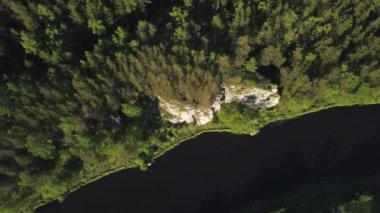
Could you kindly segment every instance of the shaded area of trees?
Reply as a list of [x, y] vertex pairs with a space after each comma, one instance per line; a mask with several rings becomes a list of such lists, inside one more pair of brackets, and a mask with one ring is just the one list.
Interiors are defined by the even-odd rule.
[[269, 78], [280, 86], [284, 105], [280, 110], [285, 113], [309, 108], [314, 105], [350, 101], [338, 99], [346, 94], [375, 101], [380, 99], [379, 40], [379, 1], [322, 1], [210, 0], [157, 1], [141, 0], [116, 0], [108, 1], [88, 0], [16, 1], [0, 0], [0, 180], [1, 188], [0, 201], [7, 205], [35, 194], [47, 200], [63, 193], [72, 178], [85, 166], [117, 155], [117, 147], [122, 147], [140, 165], [144, 167], [161, 144], [172, 137], [174, 129], [161, 121], [157, 107], [157, 96], [197, 105], [208, 106], [220, 91], [220, 85], [228, 80], [237, 83], [248, 78], [260, 84], [266, 84]]

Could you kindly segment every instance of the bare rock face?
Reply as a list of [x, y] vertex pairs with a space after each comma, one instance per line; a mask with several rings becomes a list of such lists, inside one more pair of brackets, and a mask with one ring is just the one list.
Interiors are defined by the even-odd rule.
[[190, 105], [186, 105], [178, 102], [176, 103], [172, 102], [172, 103], [158, 96], [159, 101], [160, 111], [162, 117], [170, 122], [175, 123], [180, 123], [184, 122], [189, 123], [193, 123], [194, 121], [193, 115], [195, 114], [195, 109], [194, 107]]
[[269, 108], [274, 106], [278, 104], [280, 97], [277, 92], [277, 87], [273, 86], [270, 90], [261, 89], [256, 87], [241, 85], [224, 85], [223, 88], [222, 94], [214, 100], [212, 106], [208, 107], [204, 107], [196, 106], [168, 100], [166, 100], [158, 96], [161, 116], [166, 120], [173, 123], [194, 123], [197, 125], [203, 125], [211, 121], [216, 113], [221, 107], [223, 103], [238, 102], [253, 108]]
[[197, 107], [192, 105], [185, 104], [177, 102], [171, 102], [162, 98], [158, 96], [161, 115], [162, 117], [170, 122], [175, 123], [183, 123], [181, 122], [190, 123], [194, 123], [198, 125], [203, 125], [211, 121], [214, 116], [214, 113], [221, 108], [221, 103], [220, 98], [216, 99], [213, 104], [210, 108], [201, 107]]
[[278, 104], [280, 97], [277, 92], [278, 92], [277, 87], [273, 86], [271, 90], [267, 90], [254, 87], [249, 87], [241, 85], [230, 85], [224, 87], [224, 103], [239, 102], [253, 108], [270, 108]]

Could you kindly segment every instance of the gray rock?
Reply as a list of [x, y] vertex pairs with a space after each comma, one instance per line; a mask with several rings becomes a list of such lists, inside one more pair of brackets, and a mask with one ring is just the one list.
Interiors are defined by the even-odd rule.
[[253, 108], [269, 108], [278, 104], [280, 97], [276, 86], [272, 86], [271, 90], [267, 90], [251, 86], [241, 85], [224, 85], [221, 95], [215, 99], [211, 107], [203, 107], [186, 104], [170, 100], [166, 100], [158, 96], [161, 115], [167, 121], [174, 123], [194, 123], [197, 125], [203, 125], [211, 121], [218, 110], [220, 110], [223, 103], [238, 102]]

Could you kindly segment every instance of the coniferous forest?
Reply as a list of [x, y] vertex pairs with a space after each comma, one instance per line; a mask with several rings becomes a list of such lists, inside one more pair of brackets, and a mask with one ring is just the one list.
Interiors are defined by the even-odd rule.
[[[206, 129], [226, 129], [233, 132], [246, 133], [257, 130], [269, 122], [332, 106], [380, 103], [380, 0], [374, 0], [292, 0], [65, 0], [0, 0], [0, 212], [28, 212], [37, 206], [54, 199], [61, 199], [70, 191], [117, 168], [139, 166], [143, 169], [161, 152], [184, 137]], [[208, 106], [221, 91], [221, 85], [225, 82], [233, 82], [237, 84], [245, 80], [250, 80], [260, 84], [272, 83], [278, 85], [281, 98], [279, 105], [273, 108], [259, 111], [236, 104], [225, 104], [211, 124], [201, 127], [188, 124], [171, 124], [160, 117], [157, 96], [183, 103]]]

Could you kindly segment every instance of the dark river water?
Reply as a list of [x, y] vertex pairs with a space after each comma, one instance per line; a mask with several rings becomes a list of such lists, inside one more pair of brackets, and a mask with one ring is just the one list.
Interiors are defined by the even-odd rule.
[[228, 210], [256, 199], [264, 199], [285, 191], [293, 189], [305, 184], [349, 178], [359, 178], [371, 176], [380, 171], [380, 105], [375, 106], [335, 108], [303, 116], [299, 118], [267, 126], [257, 136], [237, 135], [226, 133], [207, 133], [183, 143], [155, 161], [147, 172], [142, 172], [137, 169], [124, 170], [108, 176], [85, 186], [69, 195], [63, 203], [53, 202], [38, 209], [37, 213], [115, 212], [120, 213], [165, 212], [228, 212]]

